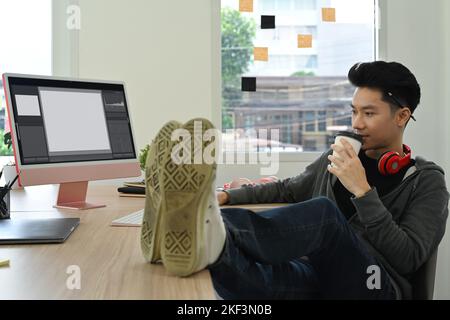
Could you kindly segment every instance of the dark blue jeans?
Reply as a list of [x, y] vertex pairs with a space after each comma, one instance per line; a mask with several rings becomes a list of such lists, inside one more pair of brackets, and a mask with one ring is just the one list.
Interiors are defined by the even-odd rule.
[[[395, 293], [387, 273], [374, 257], [370, 255], [364, 245], [352, 229], [344, 216], [332, 201], [325, 197], [320, 197], [300, 203], [256, 213], [245, 209], [223, 209], [221, 213], [226, 227], [227, 237], [224, 249], [217, 262], [209, 267], [216, 292], [224, 299], [395, 299]], [[374, 284], [373, 278], [368, 279], [376, 273], [367, 270], [369, 266], [378, 266], [380, 289], [369, 289], [368, 282]]]

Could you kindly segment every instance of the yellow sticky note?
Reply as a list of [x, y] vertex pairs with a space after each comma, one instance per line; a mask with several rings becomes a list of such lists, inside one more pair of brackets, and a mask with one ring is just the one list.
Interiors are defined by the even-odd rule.
[[244, 12], [253, 12], [253, 0], [240, 0], [239, 3], [239, 11]]
[[303, 34], [299, 34], [298, 37], [298, 48], [312, 48], [312, 35]]
[[255, 47], [254, 50], [254, 60], [257, 61], [268, 61], [268, 48], [266, 47]]
[[9, 266], [10, 260], [6, 259], [0, 259], [0, 267], [5, 267]]
[[336, 9], [334, 8], [322, 8], [322, 20], [325, 22], [336, 22]]

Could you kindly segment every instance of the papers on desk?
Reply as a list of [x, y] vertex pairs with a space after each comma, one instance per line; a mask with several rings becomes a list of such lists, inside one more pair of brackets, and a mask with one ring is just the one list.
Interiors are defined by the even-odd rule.
[[118, 187], [119, 196], [124, 197], [130, 197], [145, 198], [145, 181], [139, 181], [137, 182], [125, 182], [123, 187]]
[[143, 179], [142, 181], [134, 182], [124, 182], [124, 186], [129, 187], [134, 187], [141, 188], [145, 189], [145, 182]]
[[140, 198], [145, 198], [145, 194], [139, 194], [127, 193], [119, 192], [119, 196], [122, 197]]

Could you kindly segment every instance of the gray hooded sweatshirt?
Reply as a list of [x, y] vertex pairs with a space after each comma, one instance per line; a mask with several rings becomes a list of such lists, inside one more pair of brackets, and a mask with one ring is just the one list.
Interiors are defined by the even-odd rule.
[[[414, 166], [408, 169], [401, 183], [389, 193], [380, 198], [375, 187], [359, 199], [352, 196], [351, 200], [356, 209], [356, 213], [348, 220], [350, 225], [364, 243], [369, 251], [383, 266], [389, 274], [399, 299], [412, 299], [412, 288], [409, 280], [411, 276], [432, 254], [437, 248], [445, 232], [446, 221], [448, 214], [449, 194], [446, 187], [443, 168], [421, 157], [416, 157]], [[254, 186], [244, 186], [238, 189], [226, 190], [230, 197], [229, 204], [264, 203], [295, 203], [305, 201], [320, 196], [326, 196], [336, 204], [333, 186], [338, 178], [327, 171], [328, 157], [334, 151], [330, 149], [307, 167], [303, 173], [295, 177], [267, 184]]]

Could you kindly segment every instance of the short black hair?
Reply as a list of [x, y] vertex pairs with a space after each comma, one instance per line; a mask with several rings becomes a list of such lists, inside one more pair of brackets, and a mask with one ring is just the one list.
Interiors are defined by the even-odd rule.
[[400, 63], [396, 62], [375, 61], [373, 62], [357, 63], [349, 69], [348, 77], [349, 81], [356, 87], [365, 87], [373, 89], [377, 89], [381, 91], [383, 95], [382, 99], [390, 104], [392, 110], [392, 105], [405, 107], [409, 107], [412, 114], [419, 104], [421, 96], [421, 90], [416, 78], [410, 70]]

